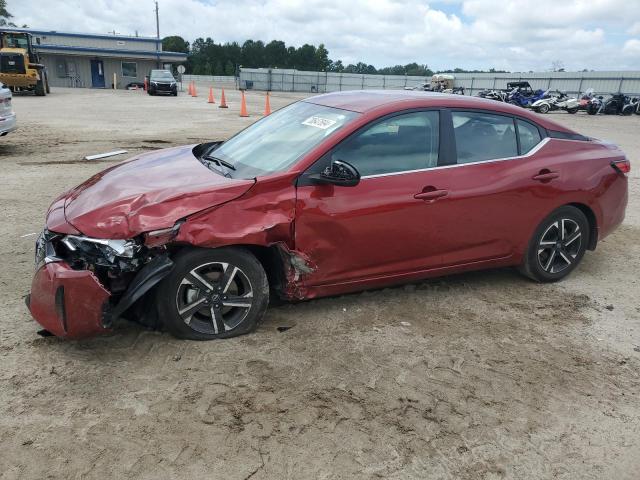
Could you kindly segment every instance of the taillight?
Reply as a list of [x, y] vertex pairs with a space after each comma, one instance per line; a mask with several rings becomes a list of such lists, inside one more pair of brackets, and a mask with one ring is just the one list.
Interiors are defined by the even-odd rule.
[[625, 174], [629, 173], [631, 169], [630, 163], [628, 159], [623, 159], [625, 160], [620, 160], [611, 162], [611, 164], [612, 168], [618, 172], [618, 173]]

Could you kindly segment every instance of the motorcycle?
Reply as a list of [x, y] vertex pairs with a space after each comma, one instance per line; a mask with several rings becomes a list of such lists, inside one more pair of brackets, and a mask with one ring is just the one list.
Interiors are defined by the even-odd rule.
[[587, 108], [594, 96], [595, 92], [593, 88], [589, 88], [580, 96], [579, 103], [579, 110], [587, 110]]
[[538, 100], [531, 104], [531, 108], [538, 113], [546, 114], [550, 111], [559, 110], [564, 110], [569, 113], [574, 115], [579, 109], [579, 103], [577, 99], [573, 97], [570, 97], [563, 92], [557, 92], [557, 94], [552, 96], [548, 96], [548, 92], [545, 92], [546, 98], [544, 96], [542, 99]]
[[620, 93], [610, 95], [605, 101], [604, 96], [599, 96], [592, 99], [591, 100], [587, 107], [587, 113], [591, 115], [601, 114], [612, 115], [629, 115], [633, 113], [634, 107], [628, 97]]
[[633, 113], [640, 115], [640, 99], [636, 97], [633, 98], [625, 97], [626, 101], [625, 105], [623, 107], [622, 111], [622, 115], [630, 115]]
[[504, 91], [500, 90], [491, 90], [486, 93], [485, 94], [484, 98], [490, 99], [496, 101], [502, 102], [506, 102], [507, 100], [508, 93]]
[[539, 100], [544, 98], [549, 93], [542, 90], [537, 90], [530, 96], [523, 94], [520, 90], [516, 88], [509, 93], [507, 101], [512, 104], [525, 108], [529, 108], [535, 102]]

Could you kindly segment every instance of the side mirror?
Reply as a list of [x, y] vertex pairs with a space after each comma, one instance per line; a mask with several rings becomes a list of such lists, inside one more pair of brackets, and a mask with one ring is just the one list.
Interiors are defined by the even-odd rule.
[[349, 163], [339, 160], [335, 160], [321, 173], [309, 175], [309, 179], [315, 184], [330, 184], [338, 186], [344, 186], [348, 187], [357, 185], [360, 180], [360, 175], [356, 168]]

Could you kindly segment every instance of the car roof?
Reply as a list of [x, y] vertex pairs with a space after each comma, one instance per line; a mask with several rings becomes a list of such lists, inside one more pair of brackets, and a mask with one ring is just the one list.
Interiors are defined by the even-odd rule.
[[355, 90], [329, 93], [307, 98], [303, 101], [320, 105], [352, 111], [364, 114], [376, 111], [382, 114], [413, 108], [444, 107], [490, 110], [500, 113], [519, 116], [530, 120], [547, 129], [565, 132], [574, 133], [573, 131], [549, 119], [518, 106], [483, 98], [462, 95], [410, 90]]

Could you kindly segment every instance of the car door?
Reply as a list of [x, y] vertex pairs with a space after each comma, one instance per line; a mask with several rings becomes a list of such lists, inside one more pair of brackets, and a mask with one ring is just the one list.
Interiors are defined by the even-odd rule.
[[[336, 283], [417, 270], [437, 266], [442, 263], [439, 248], [431, 248], [439, 233], [430, 222], [430, 198], [434, 199], [443, 194], [431, 185], [430, 171], [437, 166], [440, 153], [440, 116], [437, 110], [407, 112], [384, 118], [364, 127], [341, 143], [317, 162], [298, 179], [295, 230], [295, 244], [297, 250], [305, 252], [316, 266], [316, 271], [308, 280], [311, 285]], [[306, 180], [309, 175], [320, 172], [334, 160], [346, 161], [358, 169], [362, 180], [355, 186], [316, 185]]]
[[484, 111], [451, 110], [450, 115], [456, 154], [456, 164], [435, 169], [429, 173], [429, 184], [448, 193], [438, 201], [430, 211], [430, 224], [437, 225], [439, 241], [434, 244], [439, 248], [443, 267], [448, 267], [511, 258], [521, 249], [523, 243], [549, 206], [545, 200], [553, 197], [553, 180], [558, 173], [546, 168], [548, 162], [537, 153], [544, 142], [543, 131], [530, 122], [507, 115]]

